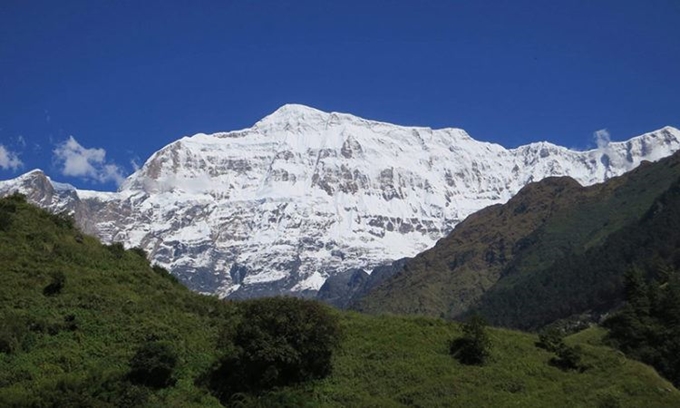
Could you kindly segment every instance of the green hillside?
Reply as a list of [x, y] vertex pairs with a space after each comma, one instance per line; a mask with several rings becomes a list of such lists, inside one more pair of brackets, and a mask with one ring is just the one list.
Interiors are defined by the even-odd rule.
[[613, 308], [622, 298], [623, 277], [625, 272], [634, 268], [640, 269], [646, 277], [663, 283], [680, 270], [680, 178], [655, 201], [639, 220], [632, 222], [608, 236], [601, 245], [593, 246], [582, 253], [571, 251], [548, 268], [536, 268], [529, 274], [515, 278], [512, 285], [498, 285], [485, 293], [475, 309], [489, 318], [494, 324], [519, 328], [533, 328], [545, 325], [556, 319], [588, 311], [603, 313]]
[[[140, 251], [123, 249], [120, 245], [105, 246], [75, 229], [68, 218], [52, 215], [27, 204], [20, 196], [0, 199], [0, 407], [110, 407], [121, 406], [180, 407], [221, 407], [201, 381], [219, 359], [233, 351], [232, 334], [243, 320], [244, 303], [229, 303], [191, 293], [160, 268], [151, 268]], [[462, 335], [458, 324], [432, 318], [387, 316], [377, 317], [322, 309], [337, 316], [343, 333], [339, 349], [332, 356], [332, 373], [326, 378], [255, 395], [243, 394], [231, 399], [242, 406], [309, 406], [334, 407], [357, 406], [472, 406], [487, 407], [522, 406], [680, 407], [680, 392], [646, 365], [626, 359], [622, 354], [599, 344], [602, 333], [594, 329], [568, 339], [567, 343], [583, 345], [583, 370], [562, 370], [549, 363], [555, 354], [536, 347], [536, 335], [489, 328], [492, 345], [491, 358], [485, 366], [464, 366], [448, 354], [449, 341]], [[143, 385], [130, 380], [131, 362], [140, 360], [138, 351], [150, 343], [172, 351], [176, 357], [171, 381], [159, 386]]]
[[[232, 319], [232, 308], [216, 299], [197, 295], [179, 284], [160, 268], [152, 269], [142, 254], [134, 251], [126, 251], [119, 245], [103, 246], [94, 238], [80, 234], [67, 218], [52, 215], [27, 204], [17, 197], [0, 199], [0, 229], [0, 318], [2, 322], [2, 338], [15, 345], [12, 353], [0, 353], [0, 406], [24, 405], [30, 403], [40, 406], [61, 405], [58, 400], [68, 394], [83, 395], [83, 407], [109, 400], [113, 405], [144, 400], [148, 391], [141, 387], [127, 386], [122, 380], [128, 369], [128, 363], [138, 347], [148, 339], [155, 338], [171, 343], [179, 357], [176, 387], [150, 394], [148, 402], [171, 403], [177, 406], [220, 406], [215, 399], [195, 388], [192, 380], [212, 364], [219, 330]], [[60, 294], [46, 296], [43, 292], [60, 272], [66, 279]]]
[[422, 317], [375, 317], [351, 313], [343, 317], [348, 337], [336, 362], [334, 375], [307, 390], [317, 395], [318, 406], [336, 407], [357, 406], [392, 407], [412, 406], [421, 407], [453, 406], [470, 407], [537, 407], [674, 406], [680, 403], [678, 391], [649, 367], [625, 358], [620, 352], [599, 345], [600, 332], [593, 328], [589, 334], [579, 334], [581, 338], [567, 339], [568, 344], [581, 344], [585, 352], [584, 363], [591, 367], [583, 372], [561, 370], [548, 364], [554, 354], [536, 347], [537, 336], [514, 331], [498, 329], [490, 330], [493, 347], [490, 363], [483, 366], [464, 366], [448, 355], [447, 340], [462, 335], [457, 325], [442, 320]]
[[[601, 280], [596, 273], [586, 274], [583, 266], [591, 256], [599, 257], [601, 268], [608, 268], [602, 259], [612, 260], [603, 248], [613, 234], [638, 224], [655, 202], [680, 176], [680, 155], [676, 154], [656, 163], [645, 163], [633, 171], [604, 183], [585, 188], [568, 178], [550, 178], [528, 185], [507, 203], [483, 209], [459, 224], [449, 236], [440, 240], [435, 247], [409, 260], [401, 271], [372, 290], [364, 297], [355, 301], [353, 309], [374, 313], [416, 314], [454, 318], [462, 316], [472, 308], [477, 308], [493, 323], [516, 328], [535, 328], [557, 319], [596, 308], [610, 307], [619, 300], [623, 273], [634, 261], [621, 254], [630, 248], [625, 245], [617, 249], [618, 259], [609, 265], [606, 278]], [[543, 314], [544, 302], [552, 302], [556, 305]], [[655, 257], [653, 251], [646, 251], [643, 259]], [[677, 211], [676, 207], [667, 207], [665, 211]], [[584, 261], [576, 264], [576, 258]]]

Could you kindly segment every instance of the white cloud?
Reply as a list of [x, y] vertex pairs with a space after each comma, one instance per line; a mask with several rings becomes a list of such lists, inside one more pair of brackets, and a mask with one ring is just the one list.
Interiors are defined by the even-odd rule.
[[608, 130], [606, 129], [601, 129], [594, 132], [594, 138], [596, 142], [599, 149], [603, 149], [607, 148], [611, 141], [611, 138]]
[[119, 185], [123, 182], [124, 178], [123, 173], [123, 169], [115, 163], [106, 161], [106, 151], [101, 148], [86, 148], [79, 144], [72, 135], [67, 140], [57, 145], [53, 152], [55, 157], [55, 161], [60, 165], [62, 174], [66, 176], [79, 177], [102, 183], [112, 181]]
[[138, 157], [135, 157], [130, 160], [131, 167], [132, 166], [134, 171], [136, 172], [137, 171], [141, 168], [140, 162]]
[[23, 166], [23, 162], [19, 158], [17, 154], [13, 152], [6, 149], [5, 146], [0, 144], [0, 168], [6, 170], [10, 169], [13, 170], [17, 170]]

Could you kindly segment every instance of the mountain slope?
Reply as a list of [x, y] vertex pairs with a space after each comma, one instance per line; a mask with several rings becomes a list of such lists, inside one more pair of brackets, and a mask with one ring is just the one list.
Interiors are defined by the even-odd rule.
[[[219, 402], [195, 381], [224, 353], [223, 334], [232, 332], [240, 317], [236, 305], [192, 292], [172, 280], [165, 272], [150, 267], [138, 250], [125, 251], [118, 245], [104, 246], [91, 237], [81, 235], [68, 218], [52, 215], [13, 197], [0, 200], [0, 310], [0, 407], [48, 406], [147, 407], [220, 407]], [[504, 406], [593, 406], [612, 401], [623, 407], [671, 407], [680, 405], [680, 392], [649, 367], [627, 359], [610, 348], [577, 339], [567, 341], [584, 346], [584, 359], [590, 368], [583, 372], [561, 370], [548, 364], [553, 354], [535, 347], [536, 335], [490, 328], [494, 348], [492, 361], [484, 367], [465, 367], [447, 353], [447, 341], [462, 334], [458, 324], [437, 319], [402, 317], [376, 317], [338, 312], [344, 332], [340, 351], [334, 354], [332, 374], [324, 380], [278, 389], [262, 396], [243, 396], [242, 406]], [[159, 341], [170, 346], [178, 354], [174, 384], [162, 390], [131, 384], [126, 377], [130, 361], [139, 345]], [[64, 275], [59, 293], [45, 292], [59, 270]]]
[[667, 281], [674, 272], [680, 271], [680, 178], [676, 177], [669, 189], [659, 196], [639, 220], [632, 221], [607, 237], [601, 245], [592, 246], [584, 252], [574, 251], [568, 252], [551, 266], [538, 268], [529, 274], [513, 277], [512, 284], [500, 283], [484, 294], [474, 310], [490, 317], [494, 324], [525, 329], [539, 327], [559, 318], [585, 312], [602, 314], [608, 312], [622, 300], [624, 283], [623, 274], [632, 269], [639, 269], [648, 277], [662, 283]]
[[656, 160], [680, 149], [680, 131], [669, 127], [619, 143], [612, 143], [595, 150], [579, 152], [542, 142], [507, 150], [496, 144], [475, 141], [464, 130], [397, 126], [338, 113], [327, 113], [299, 105], [286, 105], [246, 130], [182, 138], [158, 151], [114, 193], [80, 191], [50, 181], [42, 172], [32, 172], [14, 180], [0, 183], [0, 194], [18, 190], [52, 211], [72, 211], [80, 227], [107, 242], [122, 242], [128, 247], [139, 246], [194, 290], [238, 297], [317, 290], [328, 276], [353, 268], [370, 269], [427, 249], [468, 215], [489, 205], [505, 202], [527, 183], [551, 176], [569, 175], [586, 186], [627, 172], [644, 160]]
[[[211, 364], [220, 327], [228, 325], [234, 312], [231, 306], [214, 298], [198, 295], [177, 282], [165, 271], [151, 267], [140, 251], [124, 251], [121, 245], [104, 246], [97, 240], [78, 231], [67, 218], [50, 214], [26, 203], [18, 197], [0, 198], [0, 274], [3, 283], [0, 287], [0, 345], [9, 345], [0, 349], [0, 407], [46, 406], [140, 406], [144, 400], [151, 406], [221, 406], [206, 393], [197, 393], [193, 383], [194, 378]], [[126, 383], [124, 378], [135, 349], [152, 338], [171, 343], [181, 362], [176, 374], [178, 380], [176, 386], [167, 392], [149, 392]], [[55, 276], [62, 283], [58, 293], [46, 289], [55, 282]]]
[[[529, 328], [596, 307], [613, 306], [624, 270], [617, 269], [621, 262], [602, 263], [602, 270], [612, 270], [607, 279], [581, 276], [581, 282], [590, 282], [586, 285], [574, 283], [576, 275], [588, 269], [581, 265], [588, 262], [585, 253], [595, 250], [607, 260], [607, 254], [616, 253], [625, 258], [629, 247], [601, 249], [610, 235], [629, 225], [639, 222], [658, 197], [671, 188], [680, 177], [680, 153], [653, 164], [648, 163], [631, 172], [598, 185], [583, 187], [570, 178], [550, 178], [528, 185], [506, 204], [489, 207], [474, 214], [457, 226], [449, 236], [441, 240], [431, 249], [408, 261], [400, 271], [354, 302], [353, 308], [370, 312], [411, 313], [450, 317], [460, 316], [477, 305], [492, 322], [513, 327]], [[579, 293], [570, 292], [565, 285], [571, 279], [571, 287]], [[540, 285], [551, 287], [551, 291], [539, 290]], [[667, 211], [678, 211], [670, 205]], [[532, 315], [544, 317], [530, 320]], [[580, 265], [575, 259], [583, 259]], [[557, 311], [548, 308], [556, 306]]]

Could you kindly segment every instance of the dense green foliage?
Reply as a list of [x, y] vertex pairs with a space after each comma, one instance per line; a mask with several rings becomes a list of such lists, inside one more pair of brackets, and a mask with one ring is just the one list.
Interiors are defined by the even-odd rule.
[[550, 327], [545, 329], [539, 333], [539, 340], [536, 344], [537, 347], [550, 351], [554, 352], [560, 349], [564, 344], [564, 336], [560, 329], [554, 327]]
[[66, 278], [63, 272], [59, 271], [55, 271], [50, 273], [50, 277], [51, 279], [49, 284], [43, 289], [43, 293], [47, 296], [51, 296], [59, 294], [63, 288], [66, 282]]
[[564, 370], [584, 370], [588, 367], [582, 363], [583, 350], [581, 346], [570, 346], [565, 343], [563, 333], [558, 328], [552, 327], [544, 330], [539, 334], [539, 340], [536, 344], [537, 347], [556, 353], [556, 356], [550, 360], [551, 364]]
[[582, 371], [588, 368], [582, 361], [583, 349], [579, 346], [572, 346], [562, 345], [555, 350], [557, 356], [550, 360], [550, 363], [555, 366], [564, 370], [578, 370]]
[[[194, 379], [214, 362], [220, 328], [235, 321], [235, 309], [230, 305], [213, 298], [198, 295], [153, 270], [146, 259], [117, 245], [103, 246], [95, 239], [81, 234], [67, 217], [47, 213], [27, 204], [21, 196], [0, 199], [0, 211], [8, 216], [10, 226], [0, 232], [0, 373], [0, 406], [103, 406], [221, 406], [217, 400], [194, 386]], [[177, 357], [172, 377], [176, 382], [174, 386], [158, 390], [131, 381], [130, 372], [141, 368], [144, 358], [135, 356], [152, 338], [170, 345]], [[169, 363], [160, 353], [158, 363]]]
[[167, 343], [155, 341], [150, 341], [141, 345], [133, 357], [130, 363], [130, 370], [127, 377], [132, 383], [157, 388], [162, 388], [175, 384], [172, 377], [177, 363], [177, 356], [171, 346]]
[[[565, 339], [570, 346], [582, 345], [582, 361], [590, 367], [587, 371], [562, 370], [549, 364], [555, 353], [535, 348], [536, 336], [506, 330], [486, 329], [494, 347], [493, 357], [483, 366], [466, 366], [449, 356], [448, 341], [465, 335], [458, 324], [437, 319], [413, 317], [374, 317], [331, 311], [344, 334], [338, 350], [328, 359], [326, 352], [306, 343], [305, 336], [315, 331], [301, 322], [312, 321], [318, 311], [320, 322], [329, 322], [326, 308], [301, 301], [269, 300], [234, 304], [189, 292], [161, 268], [152, 268], [139, 251], [124, 251], [117, 245], [104, 246], [91, 237], [84, 236], [64, 217], [51, 215], [26, 204], [19, 196], [0, 200], [0, 209], [7, 217], [8, 227], [0, 232], [0, 402], [1, 407], [221, 407], [220, 402], [200, 380], [229, 356], [238, 356], [248, 350], [257, 355], [261, 346], [273, 341], [277, 348], [267, 349], [266, 356], [280, 346], [284, 356], [301, 356], [286, 347], [291, 342], [321, 358], [320, 370], [305, 368], [315, 379], [256, 393], [235, 394], [229, 401], [242, 406], [338, 407], [353, 406], [596, 406], [608, 403], [624, 407], [680, 407], [680, 393], [648, 366], [627, 359], [619, 353], [601, 345], [591, 331]], [[285, 324], [281, 328], [286, 342], [278, 342], [270, 331], [278, 326], [276, 308], [293, 321], [299, 321], [298, 332]], [[56, 271], [65, 275], [59, 293], [46, 297], [43, 291], [54, 279]], [[319, 380], [317, 372], [325, 372], [332, 365], [332, 372]], [[315, 338], [333, 342], [324, 331]], [[247, 339], [259, 336], [267, 341], [250, 343]]]
[[467, 322], [462, 325], [463, 336], [452, 340], [449, 347], [449, 352], [463, 364], [472, 365], [482, 365], [487, 361], [491, 354], [491, 340], [486, 328], [487, 324], [485, 320], [479, 315], [473, 315]]
[[235, 346], [235, 350], [220, 361], [209, 375], [208, 384], [213, 394], [225, 402], [231, 400], [234, 394], [244, 392], [257, 393], [274, 388], [325, 377], [331, 373], [331, 360], [333, 352], [340, 344], [341, 336], [336, 314], [331, 313], [328, 307], [315, 301], [281, 297], [252, 300], [239, 305], [242, 317], [231, 339], [227, 339], [224, 343]]
[[641, 272], [633, 270], [626, 274], [626, 304], [615, 314], [605, 321], [605, 326], [610, 330], [607, 338], [611, 344], [620, 349], [629, 356], [652, 365], [663, 375], [677, 385], [680, 384], [680, 277], [674, 274], [669, 277], [669, 281], [660, 286], [658, 281], [646, 282]]

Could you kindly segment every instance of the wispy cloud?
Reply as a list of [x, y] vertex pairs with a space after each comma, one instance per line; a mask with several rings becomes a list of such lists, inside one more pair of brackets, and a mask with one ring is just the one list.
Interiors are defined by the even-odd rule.
[[139, 170], [141, 168], [140, 161], [139, 157], [136, 156], [130, 160], [130, 163], [133, 168], [133, 169], [135, 172]]
[[9, 150], [3, 145], [0, 144], [0, 168], [6, 170], [16, 170], [24, 166], [22, 161], [21, 161], [16, 153]]
[[57, 145], [53, 152], [56, 163], [60, 166], [62, 175], [82, 178], [100, 183], [113, 182], [119, 185], [124, 181], [123, 169], [115, 163], [106, 160], [106, 151], [102, 148], [85, 148], [71, 135], [67, 140]]
[[599, 149], [603, 149], [607, 148], [611, 141], [610, 132], [606, 129], [601, 129], [596, 131], [595, 131], [593, 136], [594, 136], [595, 141]]

